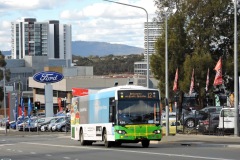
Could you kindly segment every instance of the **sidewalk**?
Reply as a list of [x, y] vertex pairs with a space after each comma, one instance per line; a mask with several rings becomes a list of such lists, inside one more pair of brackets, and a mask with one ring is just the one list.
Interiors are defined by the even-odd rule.
[[7, 129], [7, 134], [5, 134], [5, 128], [0, 127], [0, 136], [61, 136], [65, 135], [63, 136], [69, 135], [70, 138], [70, 132], [64, 133], [66, 132], [44, 132], [38, 131], [40, 132], [24, 131], [19, 131], [12, 129]]
[[240, 137], [237, 137], [233, 135], [218, 136], [214, 135], [203, 135], [197, 134], [199, 135], [193, 134], [178, 134], [174, 136], [165, 136], [161, 139], [163, 140], [159, 142], [159, 144], [164, 143], [177, 143], [183, 145], [204, 145], [220, 145], [224, 147], [236, 147], [240, 148]]

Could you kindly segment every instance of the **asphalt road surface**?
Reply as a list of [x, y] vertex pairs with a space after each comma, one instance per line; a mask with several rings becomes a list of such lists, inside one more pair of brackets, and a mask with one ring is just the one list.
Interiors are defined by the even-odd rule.
[[192, 143], [167, 142], [152, 143], [149, 148], [142, 148], [140, 144], [123, 144], [119, 147], [105, 148], [102, 142], [95, 143], [91, 146], [80, 146], [80, 143], [77, 141], [71, 140], [69, 134], [65, 134], [43, 135], [34, 135], [8, 136], [0, 135], [0, 160], [41, 160], [45, 159], [54, 160], [131, 160], [154, 160], [158, 159], [165, 160], [211, 160], [240, 160], [239, 148], [226, 147], [222, 145], [210, 143], [204, 143], [200, 141], [196, 143]]

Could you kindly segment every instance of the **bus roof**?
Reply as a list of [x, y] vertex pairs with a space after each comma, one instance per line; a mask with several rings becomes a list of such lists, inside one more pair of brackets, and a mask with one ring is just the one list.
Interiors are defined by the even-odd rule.
[[95, 92], [91, 93], [90, 93], [87, 95], [80, 96], [74, 97], [76, 98], [78, 97], [79, 98], [82, 100], [86, 99], [87, 98], [94, 99], [98, 98], [96, 99], [107, 97], [116, 97], [117, 99], [117, 91], [128, 90], [142, 90], [155, 91], [159, 91], [158, 89], [154, 89], [141, 86], [133, 85], [120, 85], [122, 86], [118, 86], [102, 89], [97, 91], [96, 89]]
[[121, 85], [123, 86], [119, 86], [103, 89], [98, 91], [97, 93], [106, 92], [111, 91], [126, 90], [132, 89], [137, 90], [157, 90], [159, 89], [154, 89], [141, 86], [133, 85]]

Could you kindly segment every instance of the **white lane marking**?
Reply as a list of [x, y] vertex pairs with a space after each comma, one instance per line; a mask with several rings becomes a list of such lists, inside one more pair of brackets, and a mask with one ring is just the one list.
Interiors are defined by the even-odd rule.
[[5, 146], [14, 145], [16, 144], [4, 144], [0, 145], [0, 146], [4, 147]]
[[175, 157], [183, 157], [196, 159], [200, 159], [215, 160], [235, 160], [233, 159], [218, 158], [210, 157], [196, 156], [186, 155], [174, 154], [162, 153], [146, 152], [138, 151], [124, 150], [120, 150], [101, 148], [103, 149], [99, 148], [91, 147], [75, 146], [65, 146], [59, 145], [47, 144], [39, 143], [23, 142], [19, 142], [21, 143], [35, 145], [50, 146], [54, 147], [69, 148], [73, 148], [77, 149], [77, 148], [93, 150], [101, 150], [105, 151], [107, 150], [109, 151], [122, 152], [143, 154], [156, 155], [168, 156]]
[[47, 154], [46, 155], [46, 156], [51, 157], [53, 155]]
[[36, 154], [36, 152], [29, 152], [32, 154]]
[[70, 159], [70, 157], [62, 157], [65, 159]]

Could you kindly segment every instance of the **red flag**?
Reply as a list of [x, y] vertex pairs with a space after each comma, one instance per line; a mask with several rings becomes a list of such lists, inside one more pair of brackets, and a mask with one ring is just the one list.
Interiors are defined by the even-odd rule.
[[62, 111], [64, 109], [61, 107], [61, 103], [62, 99], [58, 97], [57, 99], [58, 103], [59, 111]]
[[214, 86], [219, 85], [223, 83], [222, 74], [222, 59], [220, 58], [215, 67], [214, 70], [216, 70], [216, 76], [215, 74], [214, 84], [212, 85], [216, 85]]
[[206, 89], [205, 87], [206, 93], [208, 91], [209, 81], [209, 67], [208, 69], [206, 81]]
[[176, 70], [174, 82], [173, 89], [174, 92], [176, 92], [178, 88], [178, 67]]
[[21, 116], [23, 112], [21, 106], [22, 105], [18, 105], [18, 116]]
[[191, 95], [194, 88], [194, 70], [193, 68], [192, 74], [190, 88], [189, 95]]

